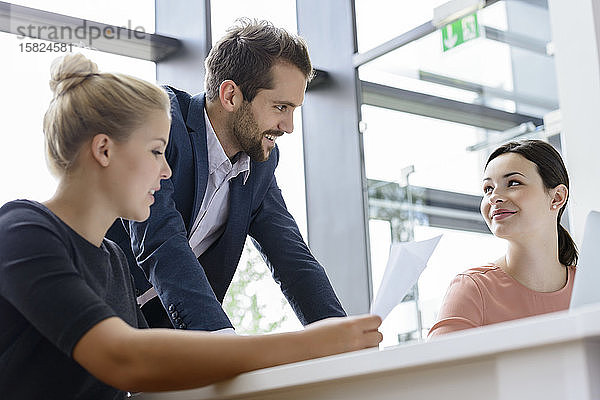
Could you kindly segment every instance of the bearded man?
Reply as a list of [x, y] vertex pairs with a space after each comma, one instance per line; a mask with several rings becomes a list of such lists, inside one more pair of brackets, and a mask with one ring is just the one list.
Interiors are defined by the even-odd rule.
[[125, 221], [113, 225], [108, 236], [119, 243], [128, 256], [138, 292], [138, 300], [150, 326], [213, 331], [233, 331], [233, 327], [223, 310], [221, 304], [237, 267], [247, 235], [251, 238], [270, 268], [275, 280], [303, 325], [325, 318], [346, 315], [322, 267], [316, 260], [301, 237], [296, 223], [287, 209], [274, 175], [279, 158], [276, 140], [285, 133], [293, 132], [293, 112], [304, 101], [304, 91], [314, 72], [304, 40], [264, 21], [240, 20], [211, 50], [206, 60], [206, 93], [193, 96], [171, 87], [166, 88], [171, 98], [171, 130], [166, 155], [173, 177], [162, 181], [161, 190], [156, 192], [149, 219], [144, 222]]

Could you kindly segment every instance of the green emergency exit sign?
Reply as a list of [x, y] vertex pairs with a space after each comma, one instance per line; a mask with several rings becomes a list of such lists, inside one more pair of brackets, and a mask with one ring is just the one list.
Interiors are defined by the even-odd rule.
[[453, 22], [447, 25], [442, 28], [442, 37], [443, 51], [447, 51], [463, 43], [476, 38], [480, 36], [477, 18], [477, 14], [471, 14]]

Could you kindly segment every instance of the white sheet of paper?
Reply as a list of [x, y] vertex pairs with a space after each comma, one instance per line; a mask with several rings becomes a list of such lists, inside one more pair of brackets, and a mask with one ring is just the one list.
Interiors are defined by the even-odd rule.
[[418, 242], [404, 242], [392, 244], [386, 268], [376, 297], [371, 306], [371, 313], [380, 316], [383, 321], [395, 306], [400, 303], [410, 289], [417, 281], [419, 277], [425, 268], [430, 257], [437, 245], [442, 235], [430, 239]]

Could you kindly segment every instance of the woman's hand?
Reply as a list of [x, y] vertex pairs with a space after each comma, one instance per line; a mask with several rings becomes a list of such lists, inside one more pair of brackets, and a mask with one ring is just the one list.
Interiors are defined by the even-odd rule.
[[382, 321], [380, 317], [375, 315], [362, 315], [357, 316], [338, 318], [330, 318], [310, 324], [306, 327], [304, 332], [307, 336], [310, 353], [318, 357], [363, 349], [377, 346], [382, 340], [383, 336], [378, 330]]

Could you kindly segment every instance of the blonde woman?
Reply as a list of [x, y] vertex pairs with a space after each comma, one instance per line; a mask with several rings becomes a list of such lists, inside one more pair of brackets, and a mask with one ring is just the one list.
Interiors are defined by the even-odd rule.
[[66, 56], [53, 63], [51, 83], [54, 97], [44, 118], [44, 126], [48, 163], [60, 180], [54, 197], [43, 203], [23, 199], [7, 203], [0, 210], [0, 322], [3, 328], [0, 334], [0, 393], [7, 398], [60, 398], [109, 399], [125, 397], [127, 391], [153, 391], [183, 389], [205, 385], [245, 371], [375, 346], [381, 341], [380, 318], [372, 316], [331, 319], [314, 324], [299, 332], [260, 336], [235, 336], [163, 329], [145, 329], [146, 323], [136, 304], [133, 286], [125, 257], [119, 247], [103, 237], [117, 217], [140, 221], [146, 219], [162, 180], [170, 177], [171, 172], [164, 156], [170, 127], [169, 97], [157, 86], [125, 75], [100, 73], [93, 62], [79, 54]]

